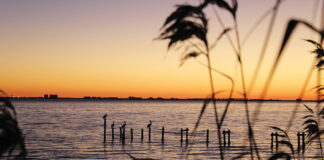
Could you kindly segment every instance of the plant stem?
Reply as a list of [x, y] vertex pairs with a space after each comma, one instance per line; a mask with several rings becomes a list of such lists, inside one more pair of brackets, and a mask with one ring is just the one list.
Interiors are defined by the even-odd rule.
[[254, 85], [259, 73], [261, 66], [262, 63], [269, 43], [270, 38], [273, 28], [276, 18], [277, 12], [278, 14], [278, 9], [280, 2], [281, 1], [277, 1], [277, 2], [274, 8], [273, 9], [273, 13], [271, 17], [270, 23], [268, 29], [263, 45], [260, 56], [258, 60], [257, 65], [253, 74], [252, 79], [249, 86], [248, 91], [249, 94], [253, 89]]
[[216, 106], [215, 95], [214, 85], [213, 82], [212, 71], [210, 59], [208, 47], [207, 50], [207, 56], [206, 54], [208, 65], [208, 69], [210, 82], [212, 95], [213, 105], [215, 115], [215, 119], [217, 127], [217, 133], [219, 145], [220, 151], [220, 155], [222, 160], [224, 159], [223, 150], [221, 140], [221, 126], [219, 124], [218, 119], [218, 115]]
[[[321, 85], [321, 75], [320, 68], [318, 68], [317, 73], [317, 102], [320, 103], [321, 99], [321, 89], [320, 91]], [[317, 112], [319, 112], [319, 105], [317, 105], [317, 106], [316, 109], [317, 107]]]
[[[324, 19], [323, 21], [324, 15], [324, 2], [323, 0], [322, 5], [321, 20], [320, 29], [323, 29], [324, 27]], [[321, 84], [320, 77], [321, 76], [320, 73], [320, 67], [318, 70], [318, 82], [319, 86]], [[320, 134], [319, 136], [319, 140], [321, 151], [321, 156], [323, 156], [322, 152], [322, 148], [320, 138]], [[320, 45], [324, 44], [323, 43], [323, 35], [321, 35], [320, 40]], [[318, 103], [317, 110], [319, 114], [320, 108], [320, 101]], [[322, 100], [321, 99], [321, 93], [319, 89], [318, 96], [319, 100]], [[320, 124], [320, 120], [321, 119], [319, 116], [318, 120], [319, 118], [318, 122], [319, 122], [318, 124]]]
[[[253, 160], [254, 159], [253, 152], [253, 147], [254, 145], [257, 149], [257, 146], [254, 139], [254, 135], [250, 120], [249, 113], [248, 100], [247, 102], [248, 97], [247, 96], [246, 85], [245, 81], [243, 65], [241, 57], [241, 49], [239, 37], [238, 26], [237, 19], [234, 17], [235, 30], [237, 43], [238, 49], [238, 59], [240, 67], [241, 77], [243, 93], [245, 107], [245, 111], [247, 120], [249, 141], [251, 155], [251, 159]], [[256, 150], [256, 152], [258, 159], [261, 159], [259, 155], [258, 150]]]
[[[318, 69], [317, 72], [317, 87], [318, 85], [317, 92], [317, 99], [316, 112], [314, 113], [318, 114], [320, 111], [321, 95], [321, 89], [320, 91], [321, 85], [321, 69], [320, 67], [316, 68]], [[321, 157], [323, 156], [322, 149], [321, 138], [320, 133], [318, 133], [318, 137], [319, 145], [320, 149]], [[318, 132], [320, 132], [320, 120], [321, 120], [320, 116], [317, 116], [317, 118], [318, 124], [317, 122], [318, 128]]]
[[[228, 100], [226, 104], [225, 109], [219, 122], [219, 124], [221, 127], [227, 114], [227, 112], [231, 102], [234, 90], [234, 82], [233, 78], [226, 74], [216, 69], [211, 67], [211, 70], [221, 75], [230, 80], [231, 84], [231, 89], [229, 95]], [[208, 68], [208, 65], [205, 64], [201, 62], [197, 61], [200, 64]]]
[[[223, 22], [216, 9], [217, 8], [212, 7], [213, 10], [215, 15], [223, 30], [227, 29], [226, 28]], [[231, 38], [228, 33], [225, 33], [226, 36], [230, 44], [236, 55], [238, 55], [238, 52]]]
[[[297, 99], [302, 99], [305, 93], [305, 91], [307, 87], [313, 72], [314, 66], [316, 64], [316, 60], [315, 59], [312, 63], [311, 67], [306, 77], [306, 80], [305, 80], [302, 88]], [[294, 121], [294, 119], [295, 117], [300, 104], [300, 102], [297, 102], [294, 107], [294, 109], [289, 119], [287, 127], [286, 132], [290, 132], [289, 131]]]

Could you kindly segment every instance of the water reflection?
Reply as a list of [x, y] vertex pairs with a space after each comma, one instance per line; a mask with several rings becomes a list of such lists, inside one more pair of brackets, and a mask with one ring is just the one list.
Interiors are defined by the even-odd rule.
[[[14, 102], [18, 113], [19, 123], [25, 135], [25, 140], [29, 158], [34, 159], [62, 158], [75, 159], [122, 159], [129, 158], [124, 151], [138, 158], [171, 159], [180, 159], [185, 152], [182, 152], [186, 145], [186, 136], [184, 131], [183, 135], [183, 144], [181, 145], [180, 128], [192, 130], [200, 111], [201, 102], [181, 102], [175, 101], [171, 102], [145, 101], [123, 101], [103, 102], [89, 101], [85, 102], [79, 101], [66, 102], [56, 101], [30, 101], [28, 102]], [[288, 119], [295, 103], [285, 102], [273, 102], [271, 103], [265, 103], [259, 119], [255, 126], [255, 134], [257, 143], [262, 157], [267, 158], [271, 156], [271, 138], [270, 134], [274, 131], [268, 126], [286, 127]], [[213, 116], [213, 110], [208, 108], [194, 137], [188, 135], [189, 143], [194, 142], [189, 146], [191, 150], [189, 156], [190, 159], [214, 159], [219, 157], [219, 148], [217, 142], [217, 133], [215, 129], [215, 120]], [[244, 108], [241, 103], [233, 102], [233, 106], [230, 109], [223, 126], [224, 131], [231, 130], [230, 139], [231, 141], [230, 146], [225, 146], [225, 158], [232, 158], [250, 150], [244, 143], [246, 139], [246, 128], [244, 112]], [[297, 113], [296, 120], [289, 134], [294, 145], [297, 147], [297, 132], [301, 130], [303, 121], [302, 118], [307, 112], [302, 110]], [[107, 123], [115, 125], [115, 139], [113, 138], [111, 127], [107, 129], [107, 143], [103, 146], [103, 124], [102, 117], [103, 113], [108, 113]], [[308, 148], [305, 155], [300, 154], [296, 154], [296, 158], [307, 159], [316, 156], [318, 149], [315, 144]], [[127, 123], [124, 145], [122, 140], [118, 141], [119, 127]], [[151, 144], [149, 138], [149, 130], [145, 129], [143, 143], [141, 136], [141, 130], [143, 126], [147, 126], [150, 120], [155, 123], [150, 126], [151, 130]], [[164, 144], [161, 141], [161, 127], [165, 127]], [[209, 128], [209, 143], [206, 143], [206, 132]], [[130, 128], [133, 128], [133, 143], [131, 143], [131, 139]], [[256, 104], [251, 103], [251, 109]], [[224, 107], [225, 104], [220, 103], [220, 106]], [[228, 135], [225, 138], [228, 144]]]

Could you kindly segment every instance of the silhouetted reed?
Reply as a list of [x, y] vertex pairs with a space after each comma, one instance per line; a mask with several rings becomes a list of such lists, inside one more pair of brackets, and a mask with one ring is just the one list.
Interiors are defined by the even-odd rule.
[[1, 110], [0, 115], [0, 131], [1, 129], [0, 136], [0, 156], [3, 157], [8, 157], [8, 159], [12, 158], [19, 159], [25, 159], [27, 154], [26, 151], [25, 147], [24, 140], [21, 130], [19, 128], [18, 124], [16, 111], [14, 107], [10, 101], [8, 97], [9, 97], [6, 93], [0, 90], [2, 97], [0, 97], [0, 106]]
[[[215, 120], [217, 125], [217, 132], [218, 136], [219, 146], [221, 148], [221, 132], [220, 133], [221, 126], [219, 120], [216, 106], [215, 93], [210, 56], [210, 47], [207, 38], [208, 26], [208, 22], [203, 11], [204, 7], [209, 3], [211, 3], [207, 1], [198, 6], [186, 5], [177, 5], [177, 9], [168, 17], [162, 27], [163, 30], [158, 39], [170, 39], [168, 47], [170, 49], [174, 45], [179, 42], [187, 41], [191, 44], [186, 50], [185, 48], [186, 53], [181, 60], [182, 61], [181, 66], [184, 62], [184, 61], [190, 58], [197, 57], [201, 55], [205, 55], [207, 60], [207, 64], [211, 89], [211, 95], [210, 99], [212, 99], [215, 116]], [[230, 30], [226, 29], [217, 39], [215, 43], [221, 38], [223, 34]], [[221, 159], [224, 159], [223, 154], [223, 150], [221, 149], [220, 150]], [[204, 113], [204, 106], [201, 115]], [[235, 15], [235, 12], [232, 13]], [[191, 41], [197, 42], [195, 43]], [[196, 129], [194, 129], [194, 133]], [[202, 46], [203, 48], [199, 47]]]
[[292, 156], [294, 159], [294, 155], [295, 151], [293, 145], [290, 140], [289, 136], [288, 136], [287, 132], [277, 127], [273, 126], [269, 127], [275, 130], [280, 132], [276, 135], [279, 137], [280, 137], [277, 144], [276, 149], [281, 146], [282, 147], [288, 147], [290, 150], [290, 152], [280, 151], [272, 155], [269, 159], [276, 159], [286, 157], [286, 159], [291, 159]]
[[[297, 135], [298, 137], [298, 147], [297, 152], [295, 148], [293, 144], [292, 144], [287, 132], [284, 130], [280, 128], [273, 126], [271, 126], [271, 128], [279, 132], [278, 136], [280, 137], [280, 140], [278, 141], [279, 147], [284, 148], [284, 147], [288, 147], [290, 151], [291, 152], [285, 152], [287, 151], [281, 149], [276, 153], [275, 153], [268, 159], [277, 159], [282, 158], [291, 159], [291, 158], [295, 159], [295, 153], [300, 152], [304, 153], [305, 152], [305, 148], [307, 149], [315, 140], [318, 142], [320, 150], [320, 158], [323, 159], [322, 146], [320, 138], [320, 135], [324, 133], [324, 130], [320, 129], [318, 121], [316, 120], [318, 116], [319, 117], [323, 115], [323, 113], [322, 112], [316, 113], [311, 108], [306, 105], [303, 106], [307, 109], [307, 111], [310, 113], [303, 117], [304, 121], [302, 125], [303, 125], [303, 131], [307, 132], [306, 137], [306, 143], [304, 143], [304, 132], [300, 133], [299, 131]], [[300, 144], [300, 140], [302, 140], [302, 144]]]
[[318, 142], [320, 149], [320, 154], [323, 159], [323, 153], [322, 149], [321, 137], [320, 137], [324, 132], [324, 130], [321, 130], [320, 128], [319, 121], [324, 112], [324, 108], [319, 112], [315, 112], [310, 108], [306, 105], [303, 106], [309, 111], [309, 114], [303, 117], [304, 121], [303, 126], [304, 126], [304, 130], [307, 134], [306, 139], [307, 137], [306, 145], [311, 145], [311, 144], [314, 140], [318, 140]]
[[[320, 40], [322, 44], [322, 42], [324, 37], [324, 30], [321, 30], [323, 31], [317, 29], [310, 24], [306, 22], [305, 21], [292, 19], [292, 20], [289, 21], [287, 26], [286, 29], [285, 34], [282, 41], [280, 49], [276, 56], [275, 60], [268, 77], [264, 86], [262, 92], [260, 96], [260, 99], [264, 99], [266, 95], [273, 77], [278, 65], [280, 61], [284, 50], [293, 32], [298, 24], [301, 24], [305, 26], [309, 29], [317, 33], [321, 36]], [[288, 130], [289, 130], [291, 126], [297, 110], [298, 104], [297, 104], [294, 109], [294, 112], [293, 112], [288, 124], [287, 129]], [[255, 120], [258, 115], [261, 108], [261, 104], [260, 103], [257, 107], [257, 109], [254, 113], [254, 114]]]
[[[220, 131], [221, 129], [222, 123], [219, 122], [219, 118], [216, 105], [214, 84], [213, 83], [212, 69], [210, 59], [210, 48], [214, 48], [218, 40], [231, 29], [223, 27], [223, 31], [220, 35], [216, 40], [215, 44], [210, 47], [208, 44], [207, 35], [207, 26], [208, 22], [203, 11], [204, 8], [209, 5], [215, 5], [228, 11], [229, 11], [233, 18], [237, 44], [237, 49], [232, 45], [237, 56], [238, 62], [240, 66], [243, 95], [246, 113], [248, 127], [251, 157], [253, 158], [253, 148], [256, 148], [256, 153], [259, 159], [260, 158], [258, 152], [257, 147], [255, 143], [253, 132], [249, 116], [249, 112], [247, 98], [247, 93], [242, 60], [241, 55], [241, 47], [236, 16], [236, 12], [238, 7], [238, 4], [236, 0], [232, 0], [232, 7], [225, 1], [221, 0], [215, 1], [211, 0], [207, 0], [197, 6], [185, 5], [178, 5], [176, 10], [167, 18], [162, 28], [163, 30], [159, 37], [161, 39], [170, 39], [168, 49], [178, 42], [189, 41], [191, 45], [184, 50], [187, 51], [190, 47], [195, 49], [185, 54], [181, 61], [182, 61], [181, 66], [187, 58], [196, 57], [200, 55], [205, 55], [207, 59], [207, 65], [209, 73], [210, 82], [211, 90], [211, 96], [212, 102], [214, 109], [217, 128], [221, 159], [224, 159], [223, 154], [221, 147], [221, 135]], [[227, 112], [228, 107], [230, 102], [229, 101], [220, 122], [223, 122]], [[192, 39], [198, 39], [202, 43], [194, 43], [189, 40]], [[201, 112], [200, 119], [204, 111], [205, 105], [205, 103]], [[204, 44], [204, 50], [200, 48], [201, 44]], [[193, 133], [196, 131], [196, 127], [198, 127], [199, 123], [197, 123]], [[230, 98], [232, 95], [232, 89], [231, 91]], [[230, 40], [232, 44], [232, 40]]]
[[[262, 106], [262, 101], [266, 96], [279, 63], [291, 37], [299, 24], [304, 26], [314, 32], [319, 34], [321, 38], [319, 43], [311, 40], [305, 40], [318, 47], [312, 52], [317, 54], [317, 59], [314, 60], [314, 65], [309, 72], [303, 85], [300, 93], [298, 99], [302, 98], [309, 82], [314, 67], [316, 67], [318, 72], [317, 79], [317, 103], [316, 107], [319, 114], [324, 111], [320, 109], [321, 96], [321, 92], [324, 88], [321, 84], [321, 68], [324, 63], [324, 60], [321, 60], [323, 52], [322, 46], [324, 35], [324, 14], [322, 14], [322, 28], [318, 29], [311, 24], [303, 20], [291, 19], [288, 23], [280, 47], [270, 71], [267, 77], [259, 98], [261, 99], [252, 115], [253, 119], [250, 119], [248, 100], [248, 93], [252, 92], [256, 80], [257, 80], [270, 39], [274, 26], [279, 8], [284, 0], [276, 0], [276, 3], [260, 17], [248, 32], [248, 34], [241, 44], [239, 30], [236, 13], [239, 6], [237, 0], [230, 0], [231, 4], [224, 0], [204, 0], [199, 5], [195, 6], [189, 4], [177, 5], [175, 11], [168, 16], [161, 29], [161, 33], [157, 39], [169, 40], [168, 49], [180, 43], [185, 46], [184, 51], [180, 60], [180, 67], [184, 64], [186, 60], [204, 55], [207, 61], [207, 64], [197, 61], [202, 65], [207, 67], [209, 75], [211, 94], [205, 99], [193, 130], [191, 134], [194, 136], [197, 129], [209, 103], [213, 105], [217, 130], [218, 142], [220, 150], [220, 158], [224, 159], [223, 151], [221, 145], [221, 136], [220, 132], [231, 102], [235, 82], [234, 79], [225, 73], [212, 67], [211, 58], [210, 58], [212, 50], [217, 46], [217, 42], [224, 36], [227, 38], [237, 58], [237, 62], [240, 66], [240, 70], [243, 96], [247, 125], [250, 153], [245, 152], [234, 158], [242, 158], [248, 154], [250, 154], [252, 160], [256, 156], [257, 159], [261, 159], [258, 149], [257, 143], [254, 137], [253, 127], [257, 119]], [[246, 42], [248, 38], [263, 21], [268, 15], [271, 15], [270, 20], [265, 37], [255, 69], [248, 87], [246, 84], [245, 73], [242, 58], [242, 45]], [[215, 72], [229, 79], [232, 85], [227, 103], [223, 112], [220, 116], [217, 110], [215, 95], [222, 91], [216, 92], [214, 85], [213, 76], [212, 72]], [[272, 128], [283, 133], [280, 144], [290, 147], [291, 153], [280, 152], [273, 155], [270, 159], [285, 158], [289, 159], [294, 157], [294, 149], [287, 134], [294, 120], [299, 104], [297, 102], [292, 113], [286, 131], [274, 126]], [[208, 21], [205, 15], [204, 10], [207, 6], [211, 6], [216, 17], [223, 30], [211, 46], [207, 38], [208, 28]], [[219, 15], [216, 7], [226, 10], [232, 17], [234, 27], [225, 27], [221, 16]], [[227, 33], [233, 30], [235, 33], [235, 40]], [[311, 125], [315, 121], [306, 121]], [[317, 139], [321, 134], [319, 130]], [[321, 11], [324, 13], [324, 6]], [[190, 145], [187, 151], [190, 152]], [[320, 118], [316, 120], [321, 121]], [[315, 15], [313, 11], [313, 17]]]

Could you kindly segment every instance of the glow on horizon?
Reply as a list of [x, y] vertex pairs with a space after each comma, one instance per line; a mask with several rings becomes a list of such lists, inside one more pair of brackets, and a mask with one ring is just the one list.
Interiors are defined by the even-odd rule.
[[[12, 95], [22, 97], [26, 96], [37, 97], [47, 94], [55, 93], [62, 97], [80, 97], [87, 96], [110, 97], [124, 97], [134, 96], [138, 97], [191, 98], [205, 98], [210, 92], [207, 69], [191, 59], [180, 68], [178, 67], [181, 50], [177, 51], [173, 50], [167, 51], [165, 41], [156, 41], [152, 40], [159, 34], [159, 30], [166, 17], [174, 10], [174, 5], [184, 3], [196, 3], [196, 1], [174, 1], [170, 0], [158, 1], [143, 0], [137, 1], [116, 0], [106, 1], [102, 0], [92, 1], [43, 1], [39, 0], [25, 1], [6, 0], [0, 2], [1, 13], [0, 18], [2, 25], [0, 32], [0, 51], [2, 60], [0, 64], [2, 77], [0, 81], [1, 89]], [[314, 57], [309, 52], [313, 47], [301, 39], [319, 39], [302, 27], [298, 27], [288, 47], [276, 73], [268, 94], [267, 99], [296, 99], [300, 91]], [[301, 0], [285, 1], [280, 7], [277, 19], [265, 61], [253, 92], [249, 93], [249, 98], [258, 98], [269, 70], [279, 46], [288, 20], [292, 17], [310, 20], [314, 1], [307, 3]], [[247, 0], [243, 2], [239, 1], [238, 20], [242, 39], [256, 19], [276, 1], [267, 1]], [[232, 76], [237, 80], [236, 87], [237, 92], [241, 92], [241, 85], [238, 73], [236, 69], [236, 59], [226, 39], [223, 38], [213, 53], [213, 66]], [[243, 59], [248, 83], [249, 82], [255, 67], [264, 37], [269, 18], [253, 34], [243, 49]], [[229, 81], [214, 73], [216, 89], [229, 91], [230, 87]], [[213, 14], [209, 14], [210, 24], [211, 34], [215, 37], [221, 30]], [[315, 87], [316, 77], [312, 77], [311, 82], [305, 95], [305, 99], [315, 99], [314, 91], [308, 89]], [[218, 95], [219, 98], [227, 98], [228, 91]], [[232, 26], [231, 20], [224, 18], [227, 25]], [[227, 16], [227, 12], [219, 11], [223, 16]], [[235, 98], [240, 97], [240, 93], [236, 93]], [[204, 62], [203, 57], [197, 60]], [[213, 36], [209, 38], [213, 41]]]

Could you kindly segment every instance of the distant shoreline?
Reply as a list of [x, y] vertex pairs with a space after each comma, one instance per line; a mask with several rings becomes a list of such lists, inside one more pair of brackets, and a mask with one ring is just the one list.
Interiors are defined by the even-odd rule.
[[[74, 100], [83, 101], [203, 101], [207, 99], [197, 98], [147, 98], [131, 97], [127, 98], [109, 97], [105, 97], [85, 98], [68, 98], [70, 97], [64, 98], [65, 97], [59, 98], [52, 98], [34, 97], [6, 97], [4, 98], [8, 98], [11, 100], [35, 100], [54, 101]], [[279, 100], [267, 99], [263, 100], [259, 99], [250, 99], [247, 101], [252, 102], [318, 102], [315, 100]], [[235, 102], [240, 101], [244, 101], [244, 99], [232, 99], [231, 101]], [[215, 99], [218, 101], [227, 101], [230, 99]]]

